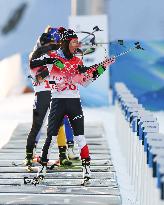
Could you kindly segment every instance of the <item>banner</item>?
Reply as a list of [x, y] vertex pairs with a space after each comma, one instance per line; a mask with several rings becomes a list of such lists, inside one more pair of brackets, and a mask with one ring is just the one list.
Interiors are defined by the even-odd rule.
[[[139, 99], [139, 103], [143, 104], [145, 108], [155, 111], [164, 110], [164, 41], [142, 41], [141, 44], [145, 50], [141, 51], [142, 50], [136, 50], [124, 56], [119, 57], [116, 61], [111, 67], [110, 72], [110, 77], [111, 81], [110, 86], [114, 89], [114, 83], [120, 81], [125, 83], [135, 96]], [[111, 44], [110, 49], [110, 54], [116, 55], [121, 52], [120, 48], [115, 46], [115, 44]], [[125, 46], [131, 43], [135, 41], [125, 41]]]
[[16, 54], [12, 56], [4, 59], [1, 61], [0, 62], [0, 74], [1, 72], [0, 79], [0, 98], [3, 98], [10, 95], [13, 95], [22, 93], [22, 91], [25, 85], [22, 70], [21, 63], [21, 58], [20, 54]]

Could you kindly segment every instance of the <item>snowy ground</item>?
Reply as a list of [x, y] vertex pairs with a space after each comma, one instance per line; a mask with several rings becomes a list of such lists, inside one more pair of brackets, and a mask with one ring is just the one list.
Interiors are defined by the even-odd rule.
[[8, 141], [11, 136], [11, 134], [19, 122], [31, 122], [32, 118], [32, 109], [33, 99], [33, 95], [23, 95], [21, 96], [16, 96], [18, 97], [13, 96], [3, 99], [0, 100], [0, 143], [0, 147], [1, 147], [8, 142]]
[[[134, 193], [131, 191], [131, 187], [127, 175], [125, 162], [122, 156], [120, 151], [120, 147], [115, 133], [116, 128], [115, 115], [115, 109], [112, 105], [108, 109], [107, 107], [103, 108], [84, 108], [85, 123], [100, 123], [104, 125], [105, 130], [109, 145], [112, 154], [113, 160], [114, 165], [117, 172], [118, 184], [119, 182], [123, 205], [132, 205], [135, 197]], [[32, 112], [33, 98], [33, 94], [27, 94], [15, 97], [9, 97], [5, 99], [1, 99], [0, 102], [0, 147], [7, 143], [10, 138], [11, 134], [17, 125], [18, 123], [27, 122], [32, 122]], [[158, 118], [160, 126], [160, 132], [164, 134], [164, 127], [162, 127], [164, 120], [164, 112], [158, 112], [153, 114]]]

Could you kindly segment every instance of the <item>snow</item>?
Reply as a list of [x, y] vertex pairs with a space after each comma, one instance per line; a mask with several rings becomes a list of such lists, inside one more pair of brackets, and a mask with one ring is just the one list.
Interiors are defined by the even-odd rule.
[[[114, 105], [109, 107], [95, 108], [83, 108], [85, 119], [85, 123], [89, 124], [98, 123], [104, 125], [105, 133], [111, 152], [112, 156], [113, 163], [117, 173], [117, 178], [122, 198], [122, 205], [134, 205], [135, 194], [132, 190], [126, 170], [126, 164], [120, 150], [120, 146], [117, 139], [116, 132], [116, 122], [115, 109]], [[0, 147], [7, 143], [10, 138], [13, 131], [19, 123], [32, 122], [32, 108], [34, 96], [33, 94], [25, 94], [18, 96], [11, 96], [7, 98], [0, 100], [0, 139]], [[164, 129], [162, 125], [164, 121], [164, 112], [158, 112], [153, 115], [157, 117], [160, 124], [160, 132], [164, 133]]]
[[10, 138], [13, 131], [18, 124], [22, 122], [31, 122], [32, 120], [32, 109], [33, 99], [33, 95], [29, 94], [31, 95], [26, 94], [28, 95], [15, 96], [11, 96], [0, 100], [0, 138], [0, 148], [7, 143]]
[[[118, 142], [116, 137], [115, 130], [116, 126], [115, 117], [115, 108], [112, 106], [108, 107], [96, 108], [83, 108], [85, 119], [85, 123], [90, 124], [99, 123], [103, 125], [105, 130], [105, 135], [107, 138], [112, 155], [115, 168], [117, 172], [118, 184], [119, 182], [123, 202], [125, 201], [124, 205], [132, 205], [128, 201], [133, 201], [133, 193], [129, 190], [131, 190], [130, 185], [128, 185], [128, 178], [126, 174], [126, 169], [124, 160], [121, 155]], [[0, 140], [0, 147], [6, 144], [10, 138], [12, 133], [18, 124], [21, 123], [32, 122], [32, 107], [34, 98], [34, 94], [26, 94], [18, 96], [11, 96], [0, 100], [0, 131], [1, 135]]]
[[101, 108], [91, 109], [85, 108], [84, 112], [85, 116], [85, 122], [89, 123], [94, 121], [93, 120], [94, 118], [95, 123], [99, 123], [98, 122], [103, 124], [105, 129], [105, 135], [107, 139], [109, 147], [111, 151], [112, 156], [112, 160], [116, 171], [117, 179], [120, 188], [120, 192], [122, 197], [122, 205], [133, 205], [134, 203], [135, 197], [136, 199], [135, 194], [132, 190], [126, 169], [126, 163], [121, 153], [119, 142], [118, 142], [116, 134], [116, 122], [115, 107], [113, 106], [109, 106], [111, 107]]

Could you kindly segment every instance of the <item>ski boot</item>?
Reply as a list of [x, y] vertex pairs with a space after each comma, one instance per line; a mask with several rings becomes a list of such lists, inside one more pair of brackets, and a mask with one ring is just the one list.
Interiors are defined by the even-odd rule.
[[31, 172], [32, 171], [33, 171], [32, 167], [33, 163], [33, 153], [26, 153], [25, 164], [27, 171]]
[[67, 158], [67, 156], [62, 157], [64, 156], [61, 157], [61, 155], [59, 159], [60, 165], [61, 166], [68, 166], [66, 167], [72, 166], [72, 162]]
[[46, 174], [47, 166], [48, 165], [41, 165], [38, 169], [37, 176], [36, 176], [32, 179], [26, 176], [24, 178], [24, 183], [25, 185], [30, 184], [35, 185], [36, 187], [36, 185], [41, 183], [44, 179]]
[[44, 162], [40, 161], [41, 166], [38, 168], [37, 176], [33, 178], [33, 180], [32, 184], [36, 185], [35, 186], [44, 180], [47, 170], [47, 162]]
[[68, 160], [70, 159], [67, 158], [66, 151], [66, 146], [59, 146], [59, 158], [60, 166], [72, 166], [72, 162]]
[[71, 167], [72, 166], [72, 162], [67, 158], [66, 151], [66, 146], [61, 146], [57, 147], [59, 148], [59, 160], [58, 160], [53, 164], [49, 167], [47, 168], [51, 170], [55, 168], [56, 167], [57, 168], [61, 166], [64, 167], [68, 168], [66, 167]]
[[68, 159], [71, 160], [79, 160], [79, 158], [74, 151], [74, 143], [70, 142], [67, 142], [68, 146], [67, 152], [68, 156]]
[[89, 179], [90, 181], [91, 176], [90, 165], [90, 158], [84, 158], [86, 159], [82, 159], [82, 163], [83, 177], [83, 182], [84, 183], [80, 184], [84, 186], [90, 184]]

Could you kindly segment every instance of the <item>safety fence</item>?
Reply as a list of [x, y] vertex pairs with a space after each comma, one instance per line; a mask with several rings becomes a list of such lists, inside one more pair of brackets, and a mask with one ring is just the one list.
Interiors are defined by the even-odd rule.
[[114, 98], [116, 110], [117, 135], [121, 148], [122, 155], [125, 157], [127, 165], [127, 171], [130, 178], [130, 181], [135, 193], [136, 197], [135, 201], [135, 205], [160, 205], [164, 204], [164, 134], [159, 134], [159, 124], [157, 120], [150, 111], [145, 110], [143, 106], [137, 102], [138, 101], [127, 87], [122, 83], [116, 83], [114, 90]]

